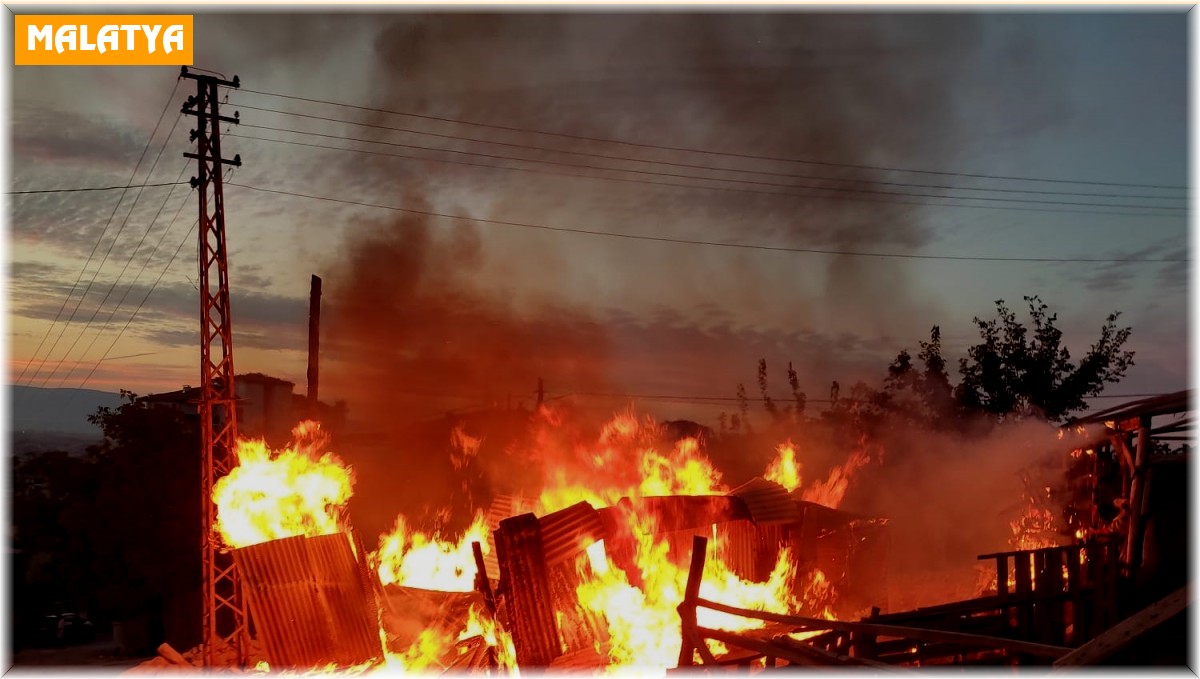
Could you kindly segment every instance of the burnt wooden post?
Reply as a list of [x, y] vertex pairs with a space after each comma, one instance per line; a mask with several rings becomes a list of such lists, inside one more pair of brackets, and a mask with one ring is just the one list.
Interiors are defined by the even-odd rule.
[[1071, 609], [1072, 633], [1069, 643], [1077, 645], [1087, 638], [1086, 628], [1086, 619], [1084, 615], [1082, 596], [1083, 588], [1080, 581], [1081, 573], [1080, 563], [1082, 548], [1079, 544], [1068, 547], [1066, 554], [1067, 590], [1069, 594]]
[[485, 604], [494, 617], [496, 611], [495, 600], [483, 556], [481, 544], [477, 541], [472, 541], [472, 551], [477, 571], [475, 582], [476, 589], [483, 596]]
[[1009, 629], [1011, 612], [1009, 606], [1008, 568], [1009, 556], [1006, 554], [1000, 554], [995, 557], [996, 566], [997, 590], [997, 598], [1000, 608], [1004, 627]]
[[1145, 415], [1140, 418], [1137, 436], [1136, 455], [1133, 468], [1127, 507], [1128, 517], [1128, 527], [1125, 551], [1125, 562], [1130, 578], [1133, 578], [1141, 562], [1142, 541], [1142, 495], [1144, 491], [1146, 468], [1152, 444], [1150, 440], [1150, 431], [1151, 417]]
[[310, 285], [310, 299], [308, 341], [307, 396], [308, 417], [315, 419], [319, 417], [318, 407], [319, 389], [319, 361], [320, 321], [322, 282], [318, 276], [312, 274]]
[[1046, 561], [1047, 581], [1050, 587], [1042, 594], [1047, 597], [1055, 597], [1048, 603], [1048, 635], [1045, 640], [1047, 643], [1061, 645], [1065, 638], [1065, 610], [1067, 599], [1061, 596], [1065, 590], [1063, 578], [1063, 558], [1066, 553], [1065, 548], [1056, 548], [1047, 552]]
[[534, 514], [524, 514], [501, 521], [494, 535], [509, 618], [509, 628], [512, 633], [517, 662], [524, 671], [547, 667], [561, 652], [557, 627], [544, 557], [539, 521]]
[[688, 578], [685, 589], [684, 598], [677, 608], [681, 619], [681, 649], [678, 663], [680, 667], [693, 665], [694, 640], [697, 632], [697, 620], [696, 609], [700, 586], [703, 576], [707, 545], [707, 538], [700, 536], [693, 536], [692, 552]]
[[1032, 608], [1031, 563], [1031, 552], [1018, 552], [1013, 555], [1015, 564], [1014, 566], [1015, 586], [1018, 598], [1017, 619], [1018, 634], [1020, 639], [1028, 639], [1030, 631], [1030, 616]]

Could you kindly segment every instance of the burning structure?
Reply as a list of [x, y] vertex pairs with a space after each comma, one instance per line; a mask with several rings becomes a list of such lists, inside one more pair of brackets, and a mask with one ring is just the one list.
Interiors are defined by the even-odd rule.
[[[1073, 524], [1075, 539], [1050, 537], [1058, 516], [1034, 504], [1014, 525], [1014, 549], [980, 556], [992, 575], [976, 598], [906, 611], [888, 610], [889, 522], [838, 510], [847, 487], [872, 458], [865, 445], [856, 449], [824, 478], [801, 484], [798, 446], [782, 443], [762, 476], [730, 489], [705, 455], [701, 440], [685, 437], [666, 445], [657, 424], [626, 412], [606, 424], [595, 439], [560, 448], [552, 430], [561, 425], [561, 414], [543, 407], [533, 439], [553, 464], [521, 492], [496, 497], [459, 536], [418, 530], [402, 515], [371, 552], [355, 534], [345, 508], [354, 484], [353, 471], [331, 452], [316, 423], [297, 426], [293, 447], [275, 451], [254, 440], [239, 444], [237, 466], [213, 489], [222, 543], [232, 549], [263, 657], [253, 659], [258, 668], [400, 669], [423, 672], [496, 668], [623, 668], [658, 673], [683, 665], [890, 665], [1096, 662], [1095, 648], [1111, 649], [1111, 627], [1148, 603], [1155, 625], [1186, 606], [1180, 583], [1162, 582], [1175, 593], [1158, 602], [1139, 600], [1129, 566], [1159, 560], [1129, 553], [1120, 522]], [[1069, 487], [1090, 489], [1090, 514], [1077, 502], [1067, 502], [1062, 521], [1104, 515], [1101, 499], [1109, 493], [1102, 468], [1095, 462], [1090, 475], [1065, 474]], [[478, 454], [479, 440], [456, 429], [452, 442], [462, 464]], [[1118, 421], [1110, 421], [1104, 435], [1116, 452], [1125, 440]], [[1063, 436], [1091, 443], [1088, 422], [1064, 429]], [[1139, 438], [1129, 481], [1140, 479], [1137, 462], [1149, 445]], [[1064, 451], [1065, 465], [1097, 454]], [[1162, 521], [1145, 510], [1138, 521]]]

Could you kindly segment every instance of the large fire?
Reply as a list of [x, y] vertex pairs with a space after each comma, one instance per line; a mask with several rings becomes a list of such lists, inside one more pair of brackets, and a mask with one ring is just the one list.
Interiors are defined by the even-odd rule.
[[[535, 497], [539, 517], [584, 501], [596, 508], [617, 506], [620, 500], [675, 495], [722, 495], [730, 491], [695, 437], [668, 443], [655, 421], [627, 412], [616, 415], [592, 440], [577, 438], [565, 444], [555, 430], [562, 425], [562, 415], [544, 408], [539, 411], [529, 458], [542, 460], [540, 488]], [[577, 594], [581, 608], [603, 622], [605, 642], [596, 646], [613, 668], [659, 673], [676, 664], [680, 646], [679, 606], [687, 579], [686, 555], [671, 554], [668, 539], [659, 532], [656, 517], [634, 510], [624, 510], [624, 529], [632, 547], [632, 562], [619, 567], [601, 542], [580, 545]], [[345, 507], [353, 485], [353, 472], [324, 447], [327, 442], [315, 423], [303, 423], [295, 429], [295, 444], [275, 452], [260, 441], [243, 441], [238, 447], [238, 467], [219, 482], [212, 493], [219, 510], [221, 536], [229, 546], [240, 547], [294, 535], [317, 536], [347, 530]], [[490, 550], [488, 525], [479, 511], [468, 529], [458, 535], [420, 531], [402, 514], [367, 558], [382, 584], [444, 592], [469, 592], [475, 589], [476, 569], [471, 543], [479, 543], [485, 554]], [[700, 595], [704, 598], [748, 609], [832, 617], [829, 605], [835, 595], [823, 573], [813, 570], [798, 576], [792, 553], [782, 548], [766, 581], [743, 580], [721, 560], [722, 547], [717, 530], [712, 530]], [[482, 638], [505, 668], [515, 666], [512, 643], [487, 612], [472, 607], [460, 631], [424, 630], [403, 653], [386, 652], [387, 637], [381, 628], [386, 670], [429, 671], [445, 668], [443, 661], [463, 640]], [[836, 507], [841, 502], [852, 477], [869, 459], [864, 447], [853, 452], [844, 464], [833, 469], [826, 479], [803, 486], [797, 448], [790, 441], [780, 446], [765, 475], [804, 499]], [[478, 454], [480, 440], [459, 427], [452, 433], [453, 464], [460, 469]], [[763, 623], [701, 608], [699, 625], [735, 631]]]
[[479, 542], [484, 552], [488, 553], [488, 527], [482, 514], [477, 514], [471, 526], [458, 539], [449, 539], [436, 530], [432, 534], [412, 530], [404, 516], [398, 516], [391, 532], [381, 536], [379, 549], [372, 555], [377, 565], [377, 572], [382, 585], [397, 584], [402, 586], [450, 592], [468, 592], [473, 590], [476, 571], [471, 542]]
[[214, 485], [213, 500], [219, 509], [216, 528], [227, 546], [238, 548], [293, 536], [318, 536], [338, 533], [341, 527], [345, 505], [352, 493], [353, 473], [336, 455], [323, 451], [329, 440], [316, 422], [307, 421], [299, 424], [293, 431], [294, 444], [282, 450], [272, 451], [263, 440], [240, 440], [236, 450], [237, 465]]

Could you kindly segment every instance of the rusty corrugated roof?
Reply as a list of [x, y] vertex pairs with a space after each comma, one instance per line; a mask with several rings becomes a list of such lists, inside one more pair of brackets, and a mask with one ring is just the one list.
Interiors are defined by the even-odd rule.
[[371, 617], [373, 593], [366, 590], [347, 535], [341, 533], [313, 538], [295, 537], [276, 540], [235, 550], [233, 554], [255, 627], [264, 644], [268, 661], [273, 668], [324, 666], [331, 663], [344, 666], [356, 665], [377, 658], [381, 653], [377, 624]]
[[801, 514], [788, 491], [778, 484], [756, 477], [729, 492], [729, 496], [739, 499], [747, 509], [750, 520], [756, 524], [793, 523], [801, 519]]
[[547, 515], [539, 519], [544, 558], [548, 566], [578, 555], [590, 543], [602, 540], [604, 536], [604, 527], [596, 510], [586, 502], [581, 502], [567, 508]]
[[1143, 416], [1153, 416], [1182, 413], [1191, 409], [1191, 400], [1192, 394], [1190, 390], [1184, 390], [1129, 402], [1070, 420], [1065, 426], [1072, 426], [1109, 421], [1109, 420], [1120, 421]]
[[636, 514], [654, 517], [653, 530], [657, 533], [689, 530], [708, 527], [714, 524], [740, 519], [748, 518], [744, 506], [734, 498], [719, 495], [701, 496], [659, 496], [636, 498], [622, 498], [617, 505], [622, 509]]
[[537, 503], [533, 500], [516, 495], [499, 495], [494, 498], [488, 510], [486, 517], [489, 530], [488, 537], [488, 547], [484, 555], [484, 564], [490, 579], [494, 581], [500, 579], [500, 572], [495, 543], [494, 533], [502, 520], [521, 514], [532, 512]]

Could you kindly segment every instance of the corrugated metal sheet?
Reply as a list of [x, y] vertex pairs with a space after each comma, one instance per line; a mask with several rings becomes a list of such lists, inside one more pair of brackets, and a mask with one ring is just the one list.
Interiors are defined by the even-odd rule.
[[465, 627], [471, 607], [481, 611], [486, 609], [481, 595], [476, 592], [445, 592], [387, 584], [384, 588], [386, 605], [382, 621], [386, 633], [388, 648], [394, 652], [403, 652], [417, 642], [420, 634], [428, 630], [436, 630], [448, 636], [455, 636]]
[[677, 496], [645, 497], [636, 499], [622, 498], [618, 504], [621, 509], [644, 516], [652, 516], [655, 520], [654, 527], [656, 533], [705, 529], [714, 524], [748, 517], [743, 504], [730, 496]]
[[494, 534], [502, 521], [513, 516], [533, 512], [536, 505], [536, 501], [519, 496], [509, 495], [496, 496], [489, 507], [486, 517], [489, 529], [488, 542], [488, 548], [484, 555], [484, 562], [489, 578], [493, 581], [498, 581], [501, 575], [498, 561]]
[[767, 579], [776, 562], [780, 549], [795, 526], [776, 523], [765, 525], [757, 525], [749, 521], [735, 521], [713, 527], [717, 537], [720, 558], [734, 573], [747, 580], [761, 582]]
[[545, 667], [563, 651], [558, 632], [553, 601], [543, 554], [539, 522], [533, 514], [524, 514], [503, 520], [495, 533], [508, 617], [507, 627], [512, 635], [518, 664], [524, 667]]
[[490, 530], [495, 531], [499, 526], [500, 522], [508, 518], [522, 514], [534, 512], [537, 504], [536, 500], [514, 495], [500, 495], [495, 497], [490, 506], [486, 517]]
[[730, 492], [729, 496], [738, 498], [745, 506], [751, 520], [756, 524], [761, 525], [775, 523], [794, 523], [801, 519], [800, 513], [788, 491], [778, 484], [766, 480], [760, 477], [756, 477]]
[[565, 654], [555, 659], [550, 666], [550, 671], [554, 673], [585, 673], [591, 675], [597, 674], [601, 668], [608, 663], [608, 650], [606, 646], [602, 646], [600, 650], [593, 648], [582, 649]]
[[539, 519], [545, 561], [548, 566], [576, 557], [588, 544], [604, 539], [604, 527], [597, 512], [586, 502], [581, 502], [567, 508], [547, 515]]
[[367, 662], [381, 655], [376, 621], [371, 617], [373, 593], [366, 589], [347, 534], [335, 534], [315, 538], [295, 537], [272, 541], [235, 550], [234, 557], [244, 592], [250, 606], [253, 623], [265, 645], [267, 658], [273, 668], [304, 668], [334, 664], [348, 666]]
[[591, 571], [587, 564], [587, 556], [581, 554], [577, 559], [564, 561], [548, 568], [547, 574], [560, 638], [566, 653], [593, 647], [598, 643], [609, 640], [606, 622], [602, 617], [583, 607], [578, 599], [577, 588], [582, 582], [581, 569], [590, 575]]

